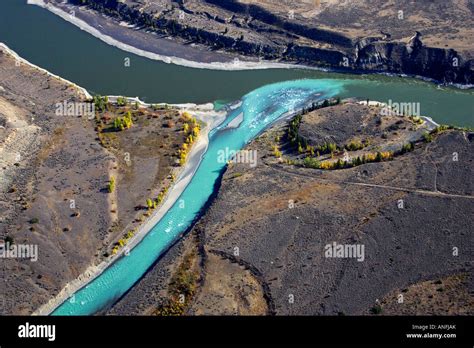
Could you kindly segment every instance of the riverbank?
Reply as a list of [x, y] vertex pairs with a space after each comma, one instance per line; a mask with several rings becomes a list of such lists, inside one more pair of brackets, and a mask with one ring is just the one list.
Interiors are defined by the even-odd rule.
[[[208, 136], [209, 132], [221, 122], [225, 117], [225, 113], [212, 112], [212, 104], [202, 105], [191, 105], [181, 106], [183, 111], [189, 112], [205, 124], [197, 141], [193, 144], [186, 163], [179, 171], [176, 181], [170, 189], [165, 197], [161, 206], [155, 210], [152, 214], [145, 222], [140, 225], [138, 230], [130, 240], [126, 247], [122, 248], [117, 253], [98, 265], [94, 265], [90, 267], [80, 276], [75, 280], [68, 283], [60, 293], [43, 306], [33, 313], [33, 315], [47, 315], [54, 311], [54, 309], [67, 300], [77, 291], [85, 286], [99, 275], [112, 264], [122, 257], [126, 257], [129, 252], [139, 243], [166, 213], [169, 209], [178, 199], [192, 178], [200, 163], [202, 155], [205, 153], [209, 141]], [[136, 100], [134, 97], [129, 100]], [[111, 97], [112, 102], [114, 97]]]
[[[132, 25], [116, 22], [105, 16], [64, 3], [52, 3], [41, 0], [28, 0], [28, 4], [42, 7], [93, 36], [110, 45], [120, 49], [149, 59], [192, 68], [230, 71], [291, 68], [313, 69], [325, 71], [325, 69], [307, 66], [302, 66], [294, 64], [258, 60], [232, 53], [211, 51], [206, 47], [201, 45], [186, 45], [185, 42], [181, 42], [144, 31]], [[75, 15], [70, 15], [73, 10]]]
[[[223, 70], [247, 70], [277, 68], [294, 68], [313, 69], [358, 74], [382, 74], [391, 76], [412, 77], [464, 89], [473, 88], [472, 75], [464, 50], [462, 58], [457, 51], [425, 46], [418, 35], [413, 36], [408, 43], [389, 40], [377, 37], [363, 37], [349, 38], [339, 33], [311, 27], [303, 29], [298, 26], [286, 25], [287, 18], [279, 18], [274, 24], [264, 23], [265, 30], [258, 31], [237, 25], [232, 21], [223, 25], [217, 18], [222, 15], [228, 15], [227, 8], [239, 9], [231, 4], [214, 4], [209, 8], [217, 11], [213, 20], [200, 18], [203, 12], [198, 10], [202, 4], [188, 5], [182, 3], [180, 10], [175, 9], [161, 13], [158, 20], [145, 9], [137, 12], [134, 1], [128, 1], [121, 5], [120, 11], [112, 5], [90, 2], [98, 7], [93, 9], [50, 0], [29, 0], [29, 3], [43, 7], [105, 42], [126, 51], [163, 62], [204, 69]], [[190, 22], [184, 21], [178, 13], [186, 13], [194, 20]], [[450, 59], [456, 59], [462, 63], [453, 67]], [[285, 42], [289, 39], [281, 34], [288, 31], [287, 35], [296, 39]], [[257, 15], [258, 11], [251, 15], [257, 17], [252, 20], [265, 20]], [[314, 38], [314, 32], [321, 31], [320, 35]], [[227, 34], [227, 26], [234, 29], [228, 30], [234, 34]], [[109, 17], [109, 13], [114, 13], [116, 18]], [[203, 24], [211, 22], [209, 29]], [[235, 13], [238, 19], [243, 13]], [[163, 17], [167, 24], [163, 24]], [[308, 43], [308, 39], [315, 41]]]
[[97, 251], [113, 223], [110, 214], [111, 208], [108, 196], [100, 192], [100, 184], [106, 182], [114, 157], [96, 142], [97, 134], [92, 123], [87, 117], [57, 113], [55, 105], [85, 103], [90, 97], [86, 90], [37, 66], [18, 56], [14, 51], [2, 44], [0, 50], [0, 156], [2, 164], [0, 170], [0, 240], [13, 240], [15, 244], [28, 243], [38, 246], [39, 256], [36, 263], [25, 260], [5, 259], [0, 275], [4, 282], [4, 292], [10, 294], [9, 305], [0, 308], [3, 315], [28, 315], [61, 289], [64, 282], [69, 279], [75, 279], [77, 270], [85, 269], [97, 256]]
[[[259, 164], [254, 168], [247, 163], [234, 163], [226, 168], [218, 188], [219, 193], [187, 235], [179, 241], [128, 292], [107, 311], [107, 315], [149, 315], [163, 301], [172, 299], [173, 274], [172, 269], [198, 245], [202, 262], [200, 269], [205, 276], [187, 304], [185, 315], [248, 315], [264, 305], [277, 315], [371, 315], [373, 306], [391, 292], [402, 293], [413, 302], [421, 301], [428, 305], [421, 307], [402, 307], [406, 313], [430, 315], [448, 310], [454, 315], [473, 311], [472, 303], [463, 302], [465, 295], [446, 291], [445, 276], [458, 274], [470, 270], [467, 253], [454, 258], [444, 245], [460, 245], [463, 249], [469, 245], [469, 230], [472, 226], [465, 218], [474, 197], [472, 183], [465, 180], [470, 170], [469, 161], [472, 156], [472, 133], [455, 130], [447, 130], [433, 135], [432, 142], [424, 141], [422, 134], [433, 129], [436, 124], [422, 117], [427, 122], [414, 124], [409, 118], [381, 112], [386, 105], [375, 101], [347, 102], [343, 100], [341, 104], [305, 114], [302, 121], [305, 134], [312, 134], [321, 144], [328, 139], [338, 142], [340, 148], [349, 143], [367, 139], [370, 145], [361, 150], [348, 151], [350, 157], [388, 149], [399, 150], [403, 144], [414, 142], [415, 147], [389, 161], [373, 162], [342, 169], [320, 170], [287, 163], [276, 158], [273, 145], [277, 144], [287, 159], [299, 161], [303, 155], [287, 142], [288, 125], [283, 122], [274, 124], [247, 145], [243, 151], [257, 151]], [[325, 256], [324, 245], [331, 245], [335, 241], [365, 246], [364, 262]], [[430, 294], [443, 299], [443, 303], [418, 296], [410, 288], [424, 281], [437, 285]], [[454, 150], [467, 161], [454, 163], [451, 159]], [[472, 286], [466, 283], [459, 287], [467, 294]], [[296, 300], [292, 303], [288, 301], [290, 294]]]
[[[140, 225], [137, 231], [124, 248], [122, 248], [114, 255], [97, 265], [92, 265], [76, 279], [68, 283], [58, 295], [53, 298], [33, 313], [33, 315], [49, 315], [60, 305], [67, 300], [74, 301], [73, 294], [85, 286], [90, 282], [96, 278], [111, 265], [122, 257], [127, 257], [129, 252], [141, 241], [176, 202], [192, 178], [200, 163], [203, 155], [205, 153], [209, 143], [208, 135], [210, 131], [220, 124], [225, 118], [225, 112], [214, 112], [212, 104], [197, 105], [193, 104], [181, 104], [179, 105], [172, 105], [180, 108], [184, 112], [189, 112], [205, 125], [202, 129], [199, 137], [192, 147], [188, 155], [185, 165], [178, 170], [176, 181], [170, 188], [162, 203], [145, 222]], [[126, 98], [130, 101], [137, 102], [144, 106], [150, 106], [136, 98]], [[118, 97], [111, 96], [109, 100], [112, 102]]]

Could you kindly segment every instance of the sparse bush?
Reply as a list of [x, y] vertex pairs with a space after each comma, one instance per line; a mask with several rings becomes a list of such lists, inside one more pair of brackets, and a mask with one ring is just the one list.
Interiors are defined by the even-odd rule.
[[423, 134], [423, 138], [427, 143], [432, 142], [433, 138], [431, 134], [427, 132], [424, 132]]
[[93, 97], [93, 101], [95, 106], [95, 110], [100, 112], [104, 112], [106, 110], [108, 102], [108, 98], [107, 96], [103, 97], [99, 95], [97, 95]]
[[115, 188], [115, 180], [114, 176], [111, 176], [108, 186], [108, 192], [110, 193], [114, 192]]
[[317, 151], [322, 154], [335, 153], [338, 149], [337, 145], [334, 143], [326, 143], [317, 147]]
[[401, 151], [400, 149], [400, 154], [402, 154], [413, 151], [414, 149], [414, 144], [410, 142], [410, 143], [405, 144], [403, 145]]
[[351, 141], [350, 143], [345, 146], [345, 148], [349, 151], [355, 151], [360, 150], [364, 148], [364, 144], [363, 144], [359, 141]]
[[127, 99], [124, 97], [117, 97], [117, 101], [116, 102], [119, 107], [127, 105]]
[[153, 209], [154, 205], [153, 206], [153, 201], [151, 199], [147, 199], [146, 203], [149, 210]]
[[376, 315], [381, 314], [383, 310], [381, 305], [379, 304], [377, 304], [373, 306], [370, 311], [371, 311], [371, 313]]
[[279, 150], [277, 145], [274, 145], [273, 148], [273, 153], [275, 157], [280, 158], [282, 157], [282, 152]]
[[182, 113], [182, 116], [186, 121], [190, 121], [192, 119], [192, 115], [188, 112], [186, 111]]
[[300, 153], [300, 154], [304, 152], [303, 148], [300, 143], [298, 146], [298, 153]]
[[307, 168], [309, 168], [320, 169], [321, 165], [321, 163], [316, 159], [312, 157], [305, 157], [303, 161], [303, 165]]
[[117, 117], [114, 121], [114, 129], [118, 131], [122, 131], [131, 127], [133, 124], [132, 116], [130, 111], [129, 111], [122, 117]]
[[437, 134], [445, 131], [449, 129], [451, 129], [454, 127], [447, 125], [440, 125], [434, 129], [432, 133]]
[[410, 116], [410, 120], [414, 123], [418, 125], [420, 125], [424, 123], [423, 119], [418, 116]]

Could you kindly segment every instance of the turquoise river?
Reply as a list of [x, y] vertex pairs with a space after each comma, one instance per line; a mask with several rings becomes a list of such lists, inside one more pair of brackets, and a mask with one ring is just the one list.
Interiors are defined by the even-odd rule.
[[[112, 47], [41, 8], [26, 4], [26, 0], [2, 0], [0, 16], [0, 40], [29, 61], [82, 86], [93, 94], [137, 96], [148, 102], [182, 103], [187, 102], [203, 103], [213, 101], [222, 104], [240, 100], [239, 106], [229, 112], [225, 121], [209, 134], [209, 146], [196, 172], [180, 198], [184, 200], [186, 209], [181, 209], [178, 204], [174, 205], [137, 246], [130, 251], [129, 255], [120, 258], [95, 279], [76, 293], [73, 301], [67, 300], [54, 311], [53, 315], [91, 315], [112, 304], [130, 289], [146, 272], [169, 246], [191, 225], [214, 191], [214, 187], [225, 167], [225, 162], [217, 162], [217, 152], [223, 149], [238, 150], [293, 108], [297, 109], [312, 102], [331, 97], [356, 97], [387, 102], [419, 102], [421, 114], [432, 117], [436, 122], [467, 126], [474, 126], [474, 92], [445, 87], [410, 78], [389, 77], [378, 75], [354, 75], [323, 72], [306, 69], [272, 69], [245, 71], [225, 71], [194, 69], [150, 60]], [[243, 121], [235, 128], [226, 128], [227, 124], [243, 113]], [[130, 57], [132, 65], [125, 69], [123, 63], [125, 57]]]

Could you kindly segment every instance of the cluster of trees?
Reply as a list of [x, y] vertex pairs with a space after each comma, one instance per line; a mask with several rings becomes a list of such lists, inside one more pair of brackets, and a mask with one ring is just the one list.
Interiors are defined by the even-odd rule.
[[183, 116], [186, 121], [183, 126], [183, 133], [188, 136], [185, 141], [182, 145], [178, 152], [179, 162], [181, 166], [185, 164], [187, 156], [191, 146], [200, 133], [200, 126], [196, 119], [192, 117], [189, 113], [185, 112], [184, 111]]
[[334, 99], [326, 99], [322, 102], [318, 103], [312, 103], [312, 105], [310, 107], [302, 109], [302, 114], [303, 114], [319, 109], [331, 106], [337, 105], [341, 103], [341, 100], [339, 96], [338, 98]]
[[337, 144], [333, 143], [326, 143], [322, 145], [316, 147], [318, 153], [321, 154], [327, 154], [336, 152], [339, 150]]
[[164, 316], [176, 316], [184, 314], [187, 306], [190, 301], [194, 296], [196, 291], [196, 285], [199, 279], [199, 273], [194, 270], [193, 266], [196, 256], [196, 252], [192, 251], [186, 255], [183, 261], [179, 266], [177, 272], [171, 277], [169, 292], [171, 298], [167, 300], [157, 308], [154, 312], [155, 315]]
[[321, 154], [332, 154], [335, 152], [339, 151], [337, 144], [333, 143], [326, 143], [322, 145], [316, 147], [316, 148], [312, 146], [307, 144], [305, 140], [302, 145], [301, 141], [299, 144], [298, 142], [298, 153], [302, 154], [303, 153], [307, 153], [313, 156], [316, 154], [318, 158]]
[[119, 117], [115, 118], [114, 123], [114, 129], [118, 131], [122, 131], [131, 127], [133, 124], [132, 116], [130, 111], [126, 111], [128, 112], [122, 117]]
[[368, 146], [368, 142], [363, 143], [359, 141], [351, 141], [350, 143], [345, 145], [346, 150], [351, 151], [355, 151], [360, 150], [367, 146]]
[[95, 106], [95, 110], [99, 112], [104, 112], [107, 108], [108, 102], [108, 98], [107, 96], [103, 97], [99, 95], [97, 95], [93, 97], [93, 101]]
[[408, 152], [410, 152], [414, 150], [414, 144], [410, 142], [411, 143], [404, 144], [401, 149], [398, 153], [399, 155], [404, 154]]
[[444, 131], [451, 129], [454, 129], [455, 127], [448, 125], [440, 125], [438, 126], [431, 132], [437, 134]]
[[150, 210], [151, 210], [156, 208], [157, 206], [157, 202], [152, 200], [153, 199], [147, 199], [146, 203], [149, 211]]
[[305, 157], [303, 161], [303, 166], [307, 168], [309, 168], [320, 169], [321, 165], [320, 160], [319, 162], [316, 158], [310, 157]]
[[117, 96], [116, 104], [117, 102], [117, 106], [121, 107], [122, 106], [126, 106], [127, 104], [127, 99], [124, 97], [120, 97], [122, 96], [118, 97]]
[[380, 162], [393, 159], [394, 153], [389, 151], [381, 152], [365, 154], [361, 156], [355, 157], [350, 161], [343, 161], [341, 158], [336, 161], [324, 161], [320, 162], [315, 158], [310, 157], [306, 157], [303, 161], [302, 165], [308, 168], [323, 169], [340, 169], [353, 167], [361, 165], [367, 163], [376, 162]]
[[158, 195], [156, 199], [156, 201], [158, 204], [162, 202], [165, 196], [168, 191], [168, 187], [166, 187], [161, 190], [161, 191]]
[[287, 135], [289, 141], [291, 145], [295, 146], [302, 143], [299, 135], [298, 133], [302, 118], [302, 115], [296, 115], [289, 123], [289, 125]]
[[427, 132], [423, 133], [423, 138], [426, 142], [430, 142], [433, 141], [433, 136], [434, 136], [443, 132], [447, 130], [455, 129], [456, 130], [469, 132], [474, 130], [472, 127], [460, 127], [449, 125], [439, 125], [434, 129], [430, 132]]
[[120, 249], [121, 248], [125, 246], [134, 235], [136, 231], [136, 229], [134, 230], [130, 230], [116, 243], [115, 244], [112, 250], [112, 254], [115, 255]]
[[[157, 197], [157, 198], [153, 200], [149, 198], [149, 199], [146, 200], [146, 204], [148, 211], [153, 210], [157, 208], [158, 204], [160, 204], [163, 200], [165, 196], [168, 191], [168, 187], [164, 187], [160, 192]], [[174, 175], [172, 177], [172, 182], [175, 180]], [[148, 216], [147, 214], [144, 215]]]
[[410, 116], [409, 119], [415, 124], [420, 125], [424, 123], [423, 119], [418, 116]]
[[316, 149], [312, 146], [308, 144], [307, 140], [299, 135], [299, 130], [302, 119], [302, 115], [303, 114], [322, 108], [339, 104], [340, 102], [340, 97], [335, 100], [325, 100], [321, 103], [313, 103], [312, 106], [306, 109], [303, 109], [301, 114], [295, 116], [289, 123], [287, 134], [288, 140], [292, 146], [297, 147], [299, 153], [309, 152], [312, 155], [314, 155], [316, 151], [321, 154], [332, 153], [337, 151], [337, 145], [333, 143], [328, 143], [318, 147]]

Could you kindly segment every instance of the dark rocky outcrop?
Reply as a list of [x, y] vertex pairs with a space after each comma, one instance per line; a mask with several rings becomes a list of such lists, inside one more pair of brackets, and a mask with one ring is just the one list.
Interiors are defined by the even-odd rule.
[[257, 4], [243, 4], [236, 0], [223, 1], [209, 0], [186, 2], [170, 0], [158, 2], [154, 1], [138, 2], [134, 0], [119, 1], [115, 0], [68, 0], [75, 5], [87, 5], [98, 11], [167, 36], [174, 36], [181, 40], [202, 44], [214, 49], [220, 49], [244, 55], [330, 68], [353, 72], [383, 72], [421, 76], [445, 83], [474, 84], [473, 60], [464, 57], [454, 49], [430, 47], [423, 44], [421, 33], [417, 31], [408, 42], [390, 41], [390, 35], [373, 36], [354, 38], [332, 30], [320, 29], [311, 23], [296, 19], [291, 21], [281, 15], [272, 13], [267, 9]]

